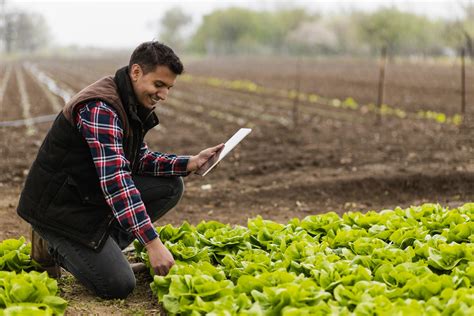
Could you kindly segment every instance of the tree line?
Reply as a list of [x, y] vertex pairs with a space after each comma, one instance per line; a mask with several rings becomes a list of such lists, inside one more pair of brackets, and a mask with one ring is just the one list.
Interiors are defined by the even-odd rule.
[[[218, 9], [204, 16], [199, 25], [185, 33], [187, 27], [191, 25], [191, 17], [178, 7], [167, 10], [159, 22], [160, 30], [157, 38], [182, 52], [205, 54], [257, 54], [334, 55], [369, 56], [378, 55], [382, 47], [387, 47], [391, 55], [408, 56], [427, 56], [456, 55], [463, 48], [474, 59], [474, 3], [460, 4], [464, 16], [455, 20], [430, 19], [424, 16], [402, 11], [394, 7], [386, 7], [370, 13], [359, 11], [345, 11], [338, 14], [327, 15], [311, 12], [303, 8], [291, 8], [268, 11], [263, 11], [241, 8]], [[6, 5], [7, 0], [0, 0], [0, 50], [8, 53], [19, 52], [33, 52], [47, 46], [51, 40], [49, 28], [44, 17], [36, 13], [26, 12]]]
[[0, 51], [3, 51], [7, 53], [20, 52], [25, 52], [30, 53], [47, 46], [50, 39], [48, 26], [43, 16], [39, 14], [27, 12], [18, 9], [6, 7], [6, 0], [0, 0]]
[[186, 37], [183, 32], [190, 23], [191, 17], [178, 8], [173, 8], [166, 12], [160, 22], [159, 39], [183, 51], [206, 54], [269, 53], [347, 55], [377, 55], [382, 47], [386, 47], [391, 54], [405, 56], [413, 55], [424, 56], [455, 55], [461, 48], [465, 48], [470, 56], [474, 57], [473, 39], [474, 35], [474, 2], [462, 6], [463, 17], [455, 20], [432, 19], [418, 14], [401, 11], [395, 7], [386, 7], [370, 13], [358, 11], [353, 11], [330, 15], [323, 15], [300, 8], [286, 9], [271, 11], [263, 11], [241, 8], [232, 8], [216, 10], [205, 16], [194, 32]]

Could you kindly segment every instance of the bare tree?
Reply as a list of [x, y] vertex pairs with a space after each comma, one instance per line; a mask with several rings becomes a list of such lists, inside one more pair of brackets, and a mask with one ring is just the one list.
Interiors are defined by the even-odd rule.
[[49, 33], [47, 25], [44, 19], [41, 15], [35, 14], [28, 14], [23, 12], [17, 13], [16, 26], [16, 49], [20, 51], [29, 52], [33, 52], [47, 45], [49, 36]]
[[5, 0], [0, 0], [0, 49], [3, 48], [7, 53], [11, 53], [15, 51], [32, 52], [47, 45], [49, 41], [49, 29], [45, 20], [42, 15], [34, 13], [29, 13], [13, 8], [6, 7], [7, 1]]
[[474, 59], [474, 4], [473, 0], [465, 4], [460, 4], [464, 12], [464, 21], [461, 25], [462, 30], [462, 34], [464, 38], [465, 45], [467, 52], [472, 59]]
[[11, 53], [14, 49], [14, 42], [16, 38], [16, 20], [17, 16], [16, 13], [9, 12], [4, 14], [4, 15], [3, 38], [5, 50], [7, 53]]
[[[5, 25], [5, 0], [0, 0], [0, 43], [4, 42], [3, 37], [4, 39]], [[0, 49], [2, 48], [2, 44], [0, 44]]]
[[161, 18], [160, 23], [162, 30], [159, 35], [159, 39], [163, 42], [178, 50], [183, 47], [183, 36], [182, 31], [185, 26], [191, 22], [191, 16], [187, 15], [178, 7], [174, 7], [165, 12], [163, 17]]

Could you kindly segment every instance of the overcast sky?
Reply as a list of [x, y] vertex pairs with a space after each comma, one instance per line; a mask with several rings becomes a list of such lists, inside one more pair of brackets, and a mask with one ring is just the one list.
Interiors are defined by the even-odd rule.
[[59, 45], [73, 45], [118, 48], [126, 48], [135, 47], [138, 43], [156, 38], [158, 21], [166, 10], [175, 6], [181, 7], [184, 12], [192, 16], [194, 28], [201, 21], [202, 16], [218, 8], [236, 6], [257, 9], [270, 9], [295, 6], [308, 8], [309, 11], [327, 14], [349, 9], [356, 9], [371, 11], [383, 6], [393, 5], [405, 11], [410, 11], [436, 18], [455, 18], [461, 15], [460, 4], [472, 0], [436, 0], [432, 1], [414, 0], [359, 0], [333, 1], [329, 0], [321, 1], [298, 0], [294, 1], [260, 0], [251, 1], [243, 0], [183, 0], [179, 1], [139, 0], [101, 0], [97, 1], [85, 0], [28, 0], [4, 0], [9, 8], [15, 7], [41, 13], [47, 20], [55, 43]]

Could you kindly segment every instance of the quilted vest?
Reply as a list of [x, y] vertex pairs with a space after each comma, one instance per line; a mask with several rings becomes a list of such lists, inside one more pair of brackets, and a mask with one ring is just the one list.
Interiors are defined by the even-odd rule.
[[[154, 112], [149, 115], [143, 114], [144, 108], [138, 105], [129, 79], [123, 79], [123, 72], [128, 72], [126, 67], [118, 71], [115, 77], [109, 76], [101, 79], [82, 90], [67, 103], [52, 125], [43, 142], [28, 174], [20, 199], [17, 211], [20, 216], [33, 225], [54, 231], [96, 250], [100, 249], [108, 236], [108, 229], [115, 218], [103, 195], [88, 144], [75, 125], [74, 118], [78, 108], [87, 103], [99, 100], [114, 108], [120, 118], [124, 131], [124, 155], [130, 163], [132, 174], [137, 171], [139, 162], [138, 154], [146, 132], [159, 122]], [[117, 79], [117, 74], [122, 70], [122, 76]]]

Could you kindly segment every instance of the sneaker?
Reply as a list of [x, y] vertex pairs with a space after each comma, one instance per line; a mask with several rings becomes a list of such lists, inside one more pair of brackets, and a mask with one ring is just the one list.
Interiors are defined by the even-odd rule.
[[41, 266], [39, 269], [41, 271], [46, 271], [50, 277], [55, 278], [59, 278], [61, 275], [61, 270], [60, 266], [56, 263], [54, 259], [51, 255], [48, 250], [48, 244], [46, 240], [44, 240], [32, 227], [31, 232], [31, 241], [32, 245], [31, 250], [31, 258], [35, 261]]

